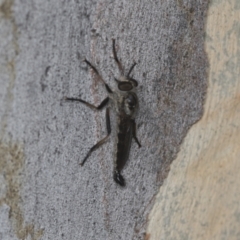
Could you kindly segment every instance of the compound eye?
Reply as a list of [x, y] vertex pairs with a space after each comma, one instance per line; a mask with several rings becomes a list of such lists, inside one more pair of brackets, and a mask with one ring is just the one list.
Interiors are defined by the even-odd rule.
[[136, 87], [138, 86], [138, 83], [135, 79], [131, 78], [130, 77], [130, 81], [131, 81], [133, 86]]
[[118, 85], [119, 90], [124, 91], [129, 91], [133, 89], [133, 87], [131, 83], [129, 82], [119, 82]]

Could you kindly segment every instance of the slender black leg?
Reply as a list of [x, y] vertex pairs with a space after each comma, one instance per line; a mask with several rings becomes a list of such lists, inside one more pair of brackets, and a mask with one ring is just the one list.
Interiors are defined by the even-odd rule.
[[105, 137], [92, 147], [89, 151], [86, 156], [80, 164], [82, 167], [86, 161], [93, 151], [95, 150], [105, 143], [108, 139], [111, 133], [110, 117], [109, 114], [109, 108], [107, 108], [106, 111], [106, 122], [107, 132], [107, 136]]
[[124, 75], [124, 72], [123, 67], [117, 56], [115, 46], [115, 39], [112, 39], [113, 45], [113, 52], [114, 58], [122, 75]]
[[134, 119], [132, 120], [133, 128], [133, 137], [137, 144], [138, 144], [138, 145], [140, 149], [141, 145], [138, 139], [137, 140], [136, 131], [136, 124]]
[[103, 79], [101, 75], [100, 75], [98, 71], [89, 61], [85, 59], [84, 61], [88, 64], [86, 65], [89, 65], [98, 76], [105, 86], [107, 91], [109, 92], [107, 93], [112, 93], [112, 91], [108, 85]]
[[137, 63], [134, 63], [129, 70], [128, 75], [127, 73], [127, 77], [130, 77], [130, 75], [132, 71], [136, 64]]
[[76, 101], [80, 102], [93, 109], [100, 110], [106, 106], [109, 101], [109, 97], [105, 98], [100, 104], [99, 106], [95, 106], [81, 99], [74, 98], [70, 98], [66, 97], [64, 99], [68, 101]]

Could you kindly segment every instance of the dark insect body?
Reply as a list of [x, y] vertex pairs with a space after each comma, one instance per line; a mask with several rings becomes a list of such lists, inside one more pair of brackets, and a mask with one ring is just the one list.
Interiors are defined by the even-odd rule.
[[[126, 75], [124, 75], [124, 70], [121, 63], [118, 58], [116, 52], [115, 45], [115, 41], [113, 38], [113, 52], [114, 58], [118, 66], [121, 75], [120, 75], [119, 79], [114, 78], [118, 85], [118, 91], [112, 91], [108, 85], [103, 79], [96, 68], [87, 60], [84, 60], [97, 75], [98, 77], [104, 84], [109, 96], [102, 101], [99, 106], [95, 106], [81, 99], [77, 98], [73, 98], [65, 97], [65, 100], [72, 101], [78, 101], [95, 110], [102, 110], [111, 100], [113, 103], [116, 111], [117, 117], [117, 147], [116, 158], [114, 162], [114, 178], [115, 182], [121, 186], [125, 186], [125, 181], [121, 173], [128, 159], [131, 145], [132, 137], [135, 140], [139, 147], [141, 147], [136, 135], [136, 127], [135, 118], [138, 108], [138, 99], [136, 94], [134, 91], [138, 85], [137, 81], [130, 76], [133, 69], [136, 63], [133, 64]], [[90, 149], [86, 156], [80, 164], [82, 167], [86, 161], [91, 153], [107, 141], [111, 133], [111, 129], [109, 111], [109, 107], [106, 110], [106, 118], [107, 136], [101, 140]]]

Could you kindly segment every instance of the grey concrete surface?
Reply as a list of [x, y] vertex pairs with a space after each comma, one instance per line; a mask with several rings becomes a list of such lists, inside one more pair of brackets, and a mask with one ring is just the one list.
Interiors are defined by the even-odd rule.
[[[0, 199], [0, 239], [42, 239], [46, 240], [61, 239], [113, 240], [144, 239], [147, 217], [153, 203], [154, 197], [169, 172], [171, 164], [188, 129], [201, 117], [207, 85], [207, 59], [204, 49], [204, 25], [207, 9], [207, 1], [180, 0], [150, 1], [76, 1], [53, 0], [49, 1], [3, 0], [0, 3], [0, 62], [0, 97], [1, 137], [0, 151], [1, 161], [0, 180], [1, 184]], [[62, 102], [63, 96], [79, 97], [97, 105], [106, 95], [104, 87], [82, 61], [85, 57], [97, 67], [106, 81], [112, 88], [116, 87], [113, 79], [119, 75], [112, 54], [112, 38], [116, 39], [118, 55], [127, 70], [135, 60], [134, 78], [139, 81], [138, 93], [140, 104], [140, 110], [136, 120], [138, 129], [137, 135], [143, 146], [140, 150], [133, 141], [128, 163], [123, 172], [127, 184], [125, 188], [118, 187], [112, 179], [115, 135], [114, 110], [111, 111], [113, 133], [109, 142], [91, 155], [84, 167], [80, 167], [79, 163], [92, 145], [105, 136], [105, 111], [95, 112], [80, 104]]]

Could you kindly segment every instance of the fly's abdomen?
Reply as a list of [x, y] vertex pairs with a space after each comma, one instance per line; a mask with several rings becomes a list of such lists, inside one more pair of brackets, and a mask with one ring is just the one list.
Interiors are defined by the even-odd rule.
[[120, 119], [118, 133], [117, 137], [118, 137], [117, 149], [116, 164], [115, 166], [117, 171], [121, 171], [125, 165], [128, 159], [129, 155], [130, 148], [131, 144], [132, 136], [132, 123], [130, 118], [126, 117], [124, 118]]

